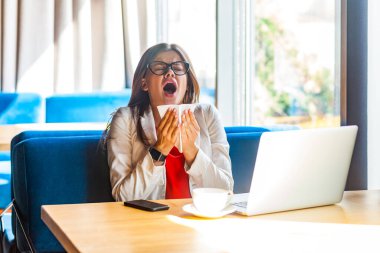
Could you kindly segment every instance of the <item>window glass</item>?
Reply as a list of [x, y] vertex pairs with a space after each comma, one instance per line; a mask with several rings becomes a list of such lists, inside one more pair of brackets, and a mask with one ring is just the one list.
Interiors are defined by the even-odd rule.
[[254, 124], [262, 125], [275, 124], [295, 124], [305, 128], [312, 127], [335, 126], [340, 124], [339, 113], [339, 95], [340, 91], [339, 68], [339, 44], [335, 42], [337, 37], [336, 12], [335, 1], [327, 0], [289, 0], [285, 1], [277, 0], [256, 0], [254, 8], [255, 12], [255, 48], [254, 52], [255, 70], [253, 85], [254, 94], [253, 103], [253, 114]]

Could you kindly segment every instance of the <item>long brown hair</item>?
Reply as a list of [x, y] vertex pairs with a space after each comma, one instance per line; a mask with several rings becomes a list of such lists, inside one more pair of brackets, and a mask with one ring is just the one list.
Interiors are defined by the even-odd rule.
[[130, 100], [128, 105], [131, 109], [133, 117], [136, 122], [137, 130], [137, 134], [141, 141], [147, 146], [149, 145], [148, 141], [144, 132], [142, 128], [141, 121], [141, 117], [149, 110], [150, 100], [148, 92], [143, 90], [142, 85], [142, 79], [145, 77], [147, 69], [147, 65], [154, 60], [159, 53], [166, 51], [174, 51], [179, 54], [183, 61], [189, 62], [190, 66], [189, 70], [187, 74], [187, 90], [184, 96], [182, 103], [188, 103], [186, 104], [194, 103], [198, 102], [199, 96], [199, 85], [193, 68], [190, 60], [186, 52], [179, 46], [175, 44], [160, 43], [147, 49], [141, 58], [135, 71], [132, 86], [132, 92]]

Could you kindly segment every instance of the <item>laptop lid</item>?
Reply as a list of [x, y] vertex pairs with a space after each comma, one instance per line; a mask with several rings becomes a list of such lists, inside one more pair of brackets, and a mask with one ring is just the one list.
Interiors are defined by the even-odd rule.
[[268, 213], [333, 204], [341, 201], [346, 182], [358, 128], [357, 126], [346, 126], [344, 127], [315, 129], [275, 132], [266, 132], [262, 134], [260, 141], [247, 205], [246, 214], [250, 215]]

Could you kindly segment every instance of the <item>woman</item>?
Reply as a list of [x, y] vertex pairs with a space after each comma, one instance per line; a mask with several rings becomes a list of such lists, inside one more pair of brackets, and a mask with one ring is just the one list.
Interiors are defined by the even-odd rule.
[[[198, 101], [199, 91], [199, 86], [189, 59], [187, 55], [178, 45], [162, 43], [150, 48], [144, 53], [140, 60], [134, 75], [131, 98], [127, 107], [119, 108], [113, 117], [109, 129], [107, 140], [108, 160], [113, 195], [116, 201], [123, 201], [139, 199], [190, 198], [192, 188], [207, 187], [214, 187], [232, 190], [233, 184], [229, 154], [229, 147], [223, 127], [216, 109], [210, 105], [197, 105], [193, 113], [188, 109], [180, 116], [183, 123], [179, 124], [176, 110], [169, 109], [161, 120], [157, 106], [168, 104], [190, 104]], [[180, 132], [182, 141], [183, 153], [178, 151]]]

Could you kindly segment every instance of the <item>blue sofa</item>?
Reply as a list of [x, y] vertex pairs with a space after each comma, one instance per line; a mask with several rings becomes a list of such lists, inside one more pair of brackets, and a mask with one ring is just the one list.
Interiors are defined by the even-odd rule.
[[[110, 184], [108, 168], [104, 150], [99, 146], [101, 131], [92, 136], [95, 131], [88, 133], [71, 131], [67, 134], [78, 136], [64, 136], [61, 130], [58, 137], [52, 137], [52, 132], [47, 133], [47, 136], [43, 136], [45, 132], [21, 133], [25, 136], [15, 136], [20, 140], [12, 142], [12, 196], [17, 202], [21, 217], [25, 217], [24, 224], [37, 252], [62, 252], [63, 249], [43, 223], [40, 217], [41, 205], [46, 204], [80, 203], [113, 201]], [[16, 231], [17, 245], [20, 250], [28, 250], [26, 243], [18, 222], [12, 217], [16, 226], [12, 231]]]
[[64, 94], [57, 94], [46, 98], [46, 123], [52, 123], [77, 122], [108, 122], [113, 112], [118, 108], [128, 104], [131, 94], [131, 89], [127, 89], [117, 92], [100, 92], [86, 93]]
[[[50, 204], [80, 203], [113, 201], [109, 177], [109, 170], [106, 159], [106, 153], [99, 144], [102, 133], [101, 131], [26, 131], [16, 136], [12, 141], [12, 195], [18, 204], [19, 211], [29, 235], [37, 252], [63, 252], [63, 248], [40, 219], [41, 205]], [[250, 129], [244, 127], [226, 127], [227, 137], [230, 144], [230, 153], [235, 184], [234, 192], [238, 193], [248, 191], [250, 187], [250, 177], [252, 173], [261, 132], [246, 132]], [[13, 216], [13, 231], [16, 231], [17, 247], [21, 250], [29, 250], [21, 230], [19, 224]], [[255, 128], [249, 130], [259, 130], [268, 131], [265, 129]]]

